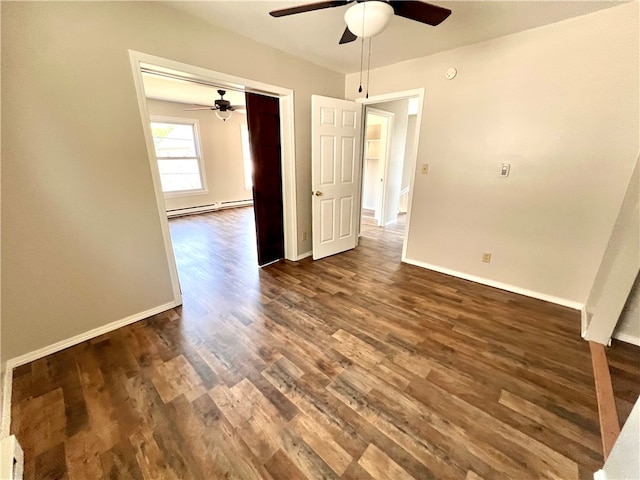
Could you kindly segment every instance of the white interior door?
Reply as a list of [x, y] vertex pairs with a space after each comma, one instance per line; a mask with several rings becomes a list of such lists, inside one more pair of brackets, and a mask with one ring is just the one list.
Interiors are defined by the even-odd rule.
[[312, 95], [312, 175], [313, 259], [318, 259], [354, 248], [357, 244], [360, 209], [360, 181], [362, 170], [360, 163], [361, 156], [362, 118], [362, 105], [355, 102], [327, 97]]

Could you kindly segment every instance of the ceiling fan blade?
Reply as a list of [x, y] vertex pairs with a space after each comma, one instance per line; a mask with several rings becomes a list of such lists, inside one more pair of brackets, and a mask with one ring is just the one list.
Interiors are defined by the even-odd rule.
[[438, 25], [446, 19], [451, 14], [451, 10], [441, 7], [420, 1], [390, 0], [389, 3], [394, 10], [395, 14], [406, 18], [430, 25], [434, 26]]
[[334, 0], [328, 1], [314, 3], [288, 8], [275, 10], [268, 13], [273, 17], [280, 17], [317, 10], [342, 6], [352, 2], [354, 0]]
[[188, 108], [183, 110], [186, 111], [192, 111], [203, 110], [207, 110], [214, 109], [211, 107], [197, 107], [195, 108]]
[[244, 109], [247, 107], [244, 105], [231, 105], [231, 106], [227, 108], [231, 110], [237, 110]]
[[339, 44], [343, 44], [352, 42], [356, 40], [357, 36], [350, 31], [348, 27], [346, 27], [344, 32], [339, 42]]

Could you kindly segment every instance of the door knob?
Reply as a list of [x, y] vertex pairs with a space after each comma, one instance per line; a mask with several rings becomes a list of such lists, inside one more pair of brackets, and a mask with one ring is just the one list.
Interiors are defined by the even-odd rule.
[[312, 193], [314, 194], [313, 195], [317, 196], [321, 196], [324, 194], [320, 191], [316, 191]]

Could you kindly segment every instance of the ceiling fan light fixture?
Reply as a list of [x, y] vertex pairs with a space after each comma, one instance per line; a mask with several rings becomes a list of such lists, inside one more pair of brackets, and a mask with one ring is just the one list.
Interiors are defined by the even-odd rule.
[[349, 8], [345, 13], [344, 18], [349, 30], [358, 37], [363, 38], [372, 37], [382, 32], [388, 24], [391, 18], [394, 14], [393, 8], [386, 1], [372, 0], [368, 0], [357, 3]]
[[215, 113], [217, 117], [221, 120], [225, 121], [231, 117], [232, 113], [232, 111], [230, 110], [223, 110], [225, 111], [220, 110], [216, 110]]

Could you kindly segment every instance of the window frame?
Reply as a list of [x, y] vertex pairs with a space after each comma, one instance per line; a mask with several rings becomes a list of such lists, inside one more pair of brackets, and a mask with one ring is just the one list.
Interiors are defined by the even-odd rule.
[[[150, 115], [150, 120], [149, 124], [152, 137], [151, 139], [154, 146], [153, 152], [156, 160], [160, 181], [160, 186], [162, 190], [162, 175], [159, 171], [158, 160], [185, 160], [198, 159], [199, 172], [201, 183], [201, 188], [189, 190], [179, 190], [167, 192], [162, 191], [164, 197], [168, 198], [188, 196], [201, 195], [209, 193], [200, 137], [199, 120], [194, 118], [176, 117], [156, 115]], [[155, 146], [152, 123], [162, 123], [192, 126], [194, 133], [194, 145], [197, 157], [158, 157]]]

